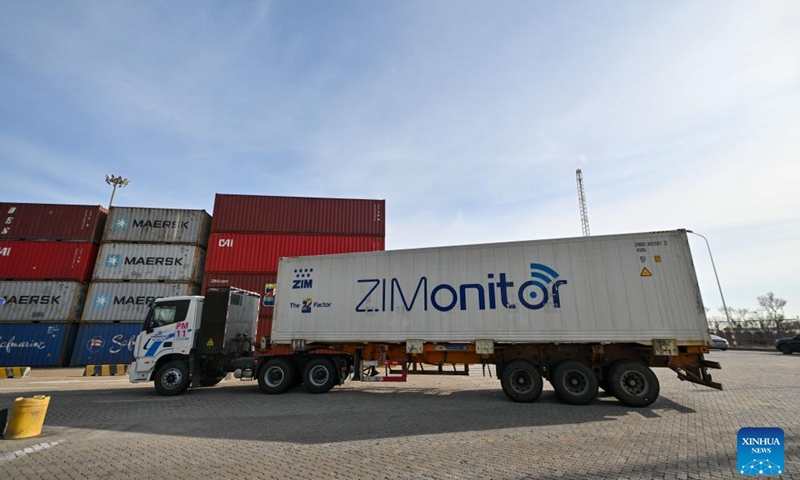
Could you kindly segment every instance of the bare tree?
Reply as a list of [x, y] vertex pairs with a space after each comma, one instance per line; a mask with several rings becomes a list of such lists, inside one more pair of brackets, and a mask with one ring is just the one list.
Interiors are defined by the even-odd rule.
[[[727, 316], [732, 324], [730, 327], [739, 328], [744, 328], [746, 323], [750, 321], [747, 317], [751, 312], [751, 310], [747, 308], [740, 308], [728, 307]], [[719, 306], [718, 311], [724, 315], [726, 314], [725, 308]]]
[[787, 300], [775, 296], [774, 292], [768, 292], [767, 294], [757, 297], [757, 300], [761, 308], [761, 317], [767, 322], [774, 322], [775, 328], [779, 333], [781, 330], [781, 325], [784, 320], [784, 308], [787, 303]]

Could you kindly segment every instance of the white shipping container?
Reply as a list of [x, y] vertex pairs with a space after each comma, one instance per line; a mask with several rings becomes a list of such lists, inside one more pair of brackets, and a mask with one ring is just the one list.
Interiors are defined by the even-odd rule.
[[131, 322], [144, 322], [148, 311], [148, 305], [157, 298], [172, 296], [196, 295], [199, 291], [199, 285], [184, 283], [95, 282], [90, 284], [82, 317], [82, 322], [110, 322], [114, 321]]
[[8, 322], [29, 323], [33, 321], [52, 322], [73, 322], [78, 320], [86, 292], [86, 286], [78, 282], [36, 281], [0, 281], [0, 322]]
[[478, 339], [490, 339], [499, 343], [637, 342], [651, 345], [653, 339], [676, 339], [679, 345], [706, 345], [708, 325], [685, 230], [677, 231], [379, 252], [280, 259], [272, 340], [283, 345], [295, 339], [311, 342], [375, 342], [417, 339], [433, 342], [473, 342]]
[[102, 242], [118, 242], [167, 243], [199, 245], [206, 248], [210, 230], [211, 216], [203, 210], [189, 210], [119, 207], [112, 207], [109, 213]]
[[159, 244], [141, 244], [107, 243], [101, 245], [94, 270], [93, 281], [115, 280], [191, 282], [196, 283], [201, 282], [205, 256], [205, 250], [198, 246]]

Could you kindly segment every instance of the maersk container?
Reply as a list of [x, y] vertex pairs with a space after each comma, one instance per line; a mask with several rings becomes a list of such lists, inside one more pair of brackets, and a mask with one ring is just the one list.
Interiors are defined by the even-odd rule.
[[46, 322], [73, 322], [79, 319], [86, 292], [86, 286], [78, 282], [36, 281], [0, 281], [0, 322], [9, 322], [24, 323], [33, 321]]
[[172, 296], [196, 295], [199, 289], [199, 285], [186, 283], [100, 282], [93, 282], [89, 288], [81, 319], [85, 323], [98, 323], [119, 321], [124, 322], [144, 322], [148, 311], [148, 305], [157, 298]]
[[98, 243], [107, 217], [107, 210], [101, 206], [18, 203], [0, 203], [0, 240], [48, 240], [71, 241]]
[[473, 342], [480, 339], [503, 343], [637, 342], [650, 345], [654, 339], [675, 339], [679, 345], [706, 345], [707, 323], [685, 230], [605, 236], [342, 255], [282, 259], [279, 272], [272, 341], [284, 345], [295, 339], [310, 342], [363, 341], [377, 342], [416, 339], [432, 342]]
[[136, 323], [80, 324], [73, 349], [71, 366], [99, 365], [110, 364], [130, 364], [133, 360], [134, 350], [136, 337], [142, 329], [144, 321]]
[[98, 255], [93, 277], [94, 281], [120, 280], [141, 281], [163, 281], [199, 283], [202, 278], [203, 267], [205, 260], [205, 250], [199, 246], [160, 244], [145, 244], [103, 243], [100, 248]]
[[375, 236], [385, 236], [385, 200], [322, 198], [265, 196], [216, 194], [212, 224], [212, 233], [223, 232], [318, 234]]
[[55, 323], [33, 323], [29, 324], [0, 324], [0, 367], [24, 366], [35, 367], [56, 367], [63, 366], [67, 363], [74, 339], [75, 330], [73, 324]]
[[273, 273], [259, 274], [236, 274], [205, 272], [203, 279], [203, 283], [201, 291], [201, 295], [205, 295], [207, 288], [224, 287], [235, 287], [244, 290], [257, 293], [261, 296], [259, 311], [260, 316], [267, 315], [271, 316], [274, 305], [275, 293], [275, 286], [277, 279], [277, 274]]
[[209, 214], [203, 210], [189, 210], [123, 207], [112, 207], [109, 213], [108, 219], [103, 237], [103, 242], [167, 243], [206, 246], [210, 229], [211, 218]]
[[213, 233], [210, 238], [205, 271], [243, 273], [276, 272], [278, 268], [278, 259], [282, 257], [330, 254], [384, 250], [384, 238], [367, 236], [303, 235], [283, 235], [228, 233]]
[[13, 280], [66, 280], [85, 281], [89, 279], [94, 266], [98, 245], [91, 243], [36, 241], [0, 241], [0, 279]]

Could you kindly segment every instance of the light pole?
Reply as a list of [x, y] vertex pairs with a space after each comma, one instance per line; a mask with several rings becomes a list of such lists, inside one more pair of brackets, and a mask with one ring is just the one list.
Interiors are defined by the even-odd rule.
[[733, 325], [732, 324], [727, 306], [724, 297], [721, 285], [719, 279], [714, 261], [711, 252], [710, 245], [706, 237], [690, 230], [687, 230], [687, 233], [690, 233], [700, 237], [704, 240], [707, 246], [708, 251], [712, 266], [718, 286], [719, 291], [725, 312], [726, 318], [729, 326]]
[[123, 188], [129, 184], [129, 179], [118, 176], [110, 175], [106, 174], [106, 183], [113, 186], [111, 198], [109, 204], [109, 210], [111, 207], [115, 194], [117, 188]]

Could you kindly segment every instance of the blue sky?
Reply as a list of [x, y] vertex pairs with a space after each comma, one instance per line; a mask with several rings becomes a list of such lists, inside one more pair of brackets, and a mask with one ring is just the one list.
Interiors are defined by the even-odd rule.
[[[107, 204], [111, 189], [103, 181], [106, 172], [129, 177], [131, 186], [118, 192], [115, 205], [212, 209], [214, 193], [382, 198], [387, 200], [387, 249], [575, 236], [581, 235], [574, 169], [584, 172], [592, 234], [689, 228], [709, 237], [727, 302], [730, 306], [756, 308], [756, 297], [770, 290], [789, 301], [785, 313], [800, 316], [800, 34], [800, 3], [792, 1], [627, 2], [319, 1], [249, 2], [40, 2], [0, 2], [0, 200], [26, 202]], [[705, 303], [714, 310], [721, 304], [703, 242], [691, 240]]]

